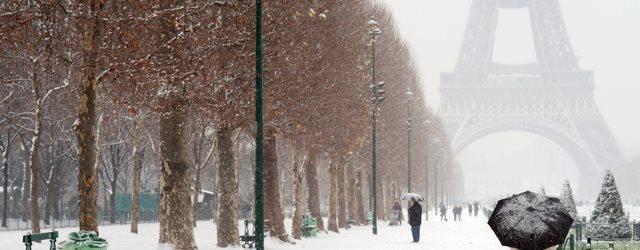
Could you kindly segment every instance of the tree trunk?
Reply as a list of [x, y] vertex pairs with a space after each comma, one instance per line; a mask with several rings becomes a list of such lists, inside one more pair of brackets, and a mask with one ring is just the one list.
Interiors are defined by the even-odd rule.
[[331, 160], [329, 170], [329, 183], [330, 187], [329, 196], [329, 216], [327, 226], [328, 224], [328, 231], [339, 232], [337, 222], [337, 194], [337, 187], [338, 183], [337, 179], [338, 171], [338, 164]]
[[[372, 175], [370, 171], [367, 173], [367, 177], [366, 179], [367, 183], [366, 187], [368, 200], [366, 209], [364, 210], [368, 212], [373, 212], [373, 194], [372, 179]], [[365, 190], [363, 189], [362, 189], [363, 191]]]
[[192, 208], [193, 220], [193, 226], [196, 227], [197, 223], [199, 208], [198, 198], [202, 188], [201, 185], [201, 171], [200, 166], [196, 166], [194, 175], [195, 173], [194, 189], [192, 195], [193, 204]]
[[141, 114], [136, 114], [134, 118], [133, 130], [133, 153], [132, 151], [133, 158], [132, 181], [132, 191], [131, 202], [132, 206], [131, 213], [131, 225], [130, 229], [131, 233], [138, 233], [139, 207], [140, 179], [141, 172], [144, 154], [141, 148]]
[[265, 196], [269, 198], [265, 198], [265, 220], [269, 221], [271, 229], [270, 237], [276, 237], [283, 241], [289, 241], [289, 237], [285, 230], [284, 223], [283, 211], [280, 200], [281, 200], [279, 188], [279, 173], [277, 163], [277, 150], [276, 135], [274, 129], [267, 129], [265, 132], [264, 143], [265, 161], [264, 166]]
[[1, 227], [7, 227], [7, 221], [9, 202], [9, 191], [8, 187], [9, 179], [9, 154], [11, 139], [11, 131], [9, 128], [7, 131], [7, 141], [5, 144], [0, 137], [0, 151], [2, 154], [2, 166], [3, 186], [2, 184], [3, 190], [3, 197], [2, 218]]
[[353, 166], [351, 164], [346, 166], [345, 172], [346, 178], [346, 196], [348, 213], [347, 214], [349, 219], [351, 219], [354, 223], [354, 225], [360, 225], [360, 220], [357, 214], [357, 198], [355, 189], [357, 184], [356, 183], [356, 179], [354, 176]]
[[347, 216], [346, 195], [344, 162], [340, 162], [340, 163], [337, 167], [337, 184], [338, 206], [338, 228], [347, 228]]
[[[183, 107], [185, 101], [181, 94], [175, 91], [168, 94], [165, 98], [167, 110], [160, 117], [160, 153], [162, 158], [160, 176], [160, 229], [159, 242], [162, 244], [168, 244], [177, 249], [195, 249], [196, 247], [193, 233], [192, 220], [192, 210], [187, 208], [191, 208], [190, 191], [190, 167], [186, 158], [186, 140], [187, 138], [185, 118], [185, 111]], [[177, 86], [170, 86], [177, 88]]]
[[322, 214], [320, 208], [320, 197], [317, 177], [316, 162], [316, 156], [314, 152], [309, 151], [309, 158], [305, 165], [305, 177], [307, 185], [308, 190], [307, 195], [308, 195], [307, 199], [308, 209], [313, 217], [317, 218], [317, 229], [320, 231], [325, 231]]
[[238, 190], [237, 170], [234, 164], [234, 154], [232, 137], [233, 129], [227, 127], [216, 130], [217, 143], [217, 147], [219, 151], [217, 175], [218, 176], [217, 187], [218, 195], [217, 206], [217, 247], [237, 246], [240, 244], [238, 236], [238, 200], [237, 196]]
[[94, 231], [98, 232], [97, 213], [98, 187], [95, 166], [96, 156], [95, 152], [96, 142], [96, 108], [98, 100], [98, 80], [96, 76], [97, 68], [97, 47], [101, 42], [101, 17], [102, 1], [98, 0], [92, 0], [90, 6], [93, 14], [90, 19], [90, 23], [84, 33], [85, 37], [83, 49], [83, 63], [81, 71], [81, 77], [79, 95], [78, 117], [74, 125], [77, 141], [78, 191], [78, 217], [80, 230]]
[[[22, 176], [21, 199], [20, 204], [21, 202], [21, 209], [18, 210], [22, 212], [21, 213], [23, 222], [27, 222], [30, 217], [29, 214], [29, 200], [31, 176], [30, 171], [30, 167], [27, 160], [23, 160]], [[29, 154], [24, 141], [22, 142], [22, 146], [27, 158]]]
[[113, 175], [113, 179], [110, 184], [111, 191], [109, 196], [110, 218], [109, 217], [110, 224], [115, 224], [115, 218], [117, 215], [115, 209], [116, 211], [116, 201], [115, 201], [117, 189], [117, 179], [118, 175], [116, 171], [114, 171]]
[[303, 191], [302, 186], [303, 176], [302, 172], [307, 160], [305, 159], [308, 157], [301, 152], [297, 152], [294, 150], [293, 172], [294, 194], [294, 212], [292, 220], [292, 234], [294, 239], [300, 240], [302, 235], [301, 228], [301, 220], [303, 209], [302, 204], [303, 194], [302, 196]]
[[[56, 191], [56, 187], [55, 178], [57, 177], [51, 176], [48, 183], [47, 184], [47, 193], [45, 199], [45, 208], [44, 221], [45, 225], [50, 225], [51, 212], [52, 212], [54, 206], [57, 199], [56, 194], [55, 196]], [[55, 165], [53, 165], [51, 171], [51, 175], [55, 175], [56, 173], [60, 173], [60, 171], [55, 169]]]
[[40, 233], [40, 219], [38, 202], [39, 194], [39, 179], [40, 181], [39, 172], [39, 154], [41, 137], [42, 123], [42, 105], [39, 90], [39, 81], [37, 73], [38, 69], [38, 64], [34, 62], [32, 76], [32, 92], [35, 104], [34, 117], [34, 134], [32, 138], [32, 142], [29, 157], [29, 165], [31, 169], [31, 184], [30, 191], [31, 215], [31, 225], [32, 233]]
[[61, 209], [61, 205], [63, 204], [62, 200], [63, 196], [61, 195], [60, 186], [61, 185], [57, 185], [56, 196], [56, 200], [54, 200], [53, 212], [53, 216], [54, 220], [59, 221], [62, 219], [61, 214], [62, 216]]
[[366, 225], [368, 224], [365, 214], [363, 195], [362, 189], [363, 191], [362, 171], [357, 169], [355, 178], [356, 178], [355, 192], [356, 210], [355, 212], [357, 217], [361, 224]]
[[377, 218], [380, 220], [385, 220], [386, 216], [385, 206], [384, 197], [384, 188], [383, 190], [384, 184], [384, 180], [383, 178], [379, 178], [377, 182], [376, 193], [377, 200], [376, 204], [377, 214]]
[[391, 207], [392, 209], [395, 200], [396, 194], [396, 184], [397, 183], [393, 182], [390, 184], [392, 185], [386, 184], [386, 190], [387, 190], [385, 194], [386, 203], [386, 207], [385, 209], [387, 212], [388, 213], [387, 218], [391, 218], [389, 217], [392, 216]]

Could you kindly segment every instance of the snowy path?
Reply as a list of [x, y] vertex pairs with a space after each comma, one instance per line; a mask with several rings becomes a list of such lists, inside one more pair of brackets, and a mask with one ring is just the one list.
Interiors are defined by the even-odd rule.
[[[455, 222], [451, 221], [445, 222], [436, 221], [437, 216], [430, 214], [431, 221], [424, 223], [422, 227], [420, 243], [411, 243], [410, 228], [406, 225], [398, 227], [388, 227], [381, 221], [377, 237], [371, 234], [371, 227], [358, 227], [348, 230], [343, 230], [340, 234], [330, 233], [321, 233], [319, 237], [300, 241], [295, 245], [284, 244], [271, 240], [267, 240], [267, 249], [272, 250], [307, 249], [313, 250], [328, 249], [337, 249], [360, 250], [383, 249], [399, 250], [412, 249], [457, 250], [469, 249], [486, 250], [505, 250], [501, 246], [488, 226], [484, 217], [470, 218], [464, 217], [465, 221], [461, 222]], [[101, 235], [109, 240], [110, 244], [109, 250], [120, 249], [156, 249], [158, 237], [158, 224], [140, 224], [140, 235], [129, 234], [129, 225], [106, 226], [101, 228]], [[215, 249], [215, 226], [210, 221], [200, 221], [196, 230], [196, 239], [200, 249]], [[24, 245], [20, 243], [23, 232], [19, 231], [0, 232], [0, 250], [7, 250], [24, 249]], [[74, 228], [59, 230], [64, 239]], [[47, 249], [48, 245], [38, 244], [33, 249]]]

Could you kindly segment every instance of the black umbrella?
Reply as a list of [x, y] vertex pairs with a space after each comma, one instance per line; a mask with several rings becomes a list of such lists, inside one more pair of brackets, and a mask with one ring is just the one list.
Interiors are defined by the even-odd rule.
[[574, 220], [558, 199], [528, 191], [499, 201], [496, 206], [488, 222], [488, 223], [498, 238], [503, 246], [507, 246], [524, 250], [539, 250], [548, 248], [563, 243]]

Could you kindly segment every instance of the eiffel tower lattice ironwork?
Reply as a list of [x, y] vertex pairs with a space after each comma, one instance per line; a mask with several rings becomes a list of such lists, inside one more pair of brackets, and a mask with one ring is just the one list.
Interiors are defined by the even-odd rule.
[[[616, 173], [623, 192], [632, 188], [632, 180], [623, 180], [626, 176], [625, 162], [617, 143], [604, 120], [594, 100], [594, 76], [592, 71], [581, 70], [570, 40], [558, 0], [474, 0], [457, 64], [453, 72], [441, 73], [441, 105], [440, 116], [451, 141], [453, 150], [456, 155], [472, 142], [491, 134], [504, 131], [527, 131], [547, 138], [561, 146], [573, 159], [579, 169], [578, 195], [582, 198], [595, 199], [604, 168], [610, 169]], [[505, 9], [528, 8], [537, 62], [523, 65], [510, 65], [494, 63], [492, 57], [499, 11]]]

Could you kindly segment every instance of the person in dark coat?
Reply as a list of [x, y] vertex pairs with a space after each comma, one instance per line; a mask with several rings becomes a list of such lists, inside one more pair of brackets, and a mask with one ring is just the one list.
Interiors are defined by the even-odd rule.
[[473, 203], [474, 207], [474, 216], [476, 217], [478, 216], [479, 206], [478, 202], [477, 201]]
[[446, 206], [444, 204], [440, 204], [440, 211], [441, 221], [448, 221], [447, 217], [446, 216], [447, 210], [448, 210]]
[[468, 204], [468, 209], [469, 217], [471, 217], [473, 212], [473, 207], [471, 203]]
[[459, 212], [458, 208], [459, 208], [458, 206], [454, 206], [452, 210], [454, 217], [454, 221], [458, 221], [458, 212]]
[[410, 208], [408, 210], [409, 224], [411, 225], [411, 229], [413, 238], [413, 242], [419, 242], [421, 221], [422, 209], [421, 205], [414, 199], [416, 198], [412, 198], [412, 204]]

